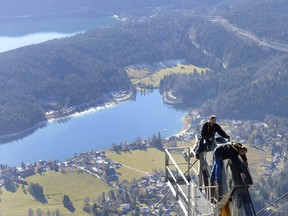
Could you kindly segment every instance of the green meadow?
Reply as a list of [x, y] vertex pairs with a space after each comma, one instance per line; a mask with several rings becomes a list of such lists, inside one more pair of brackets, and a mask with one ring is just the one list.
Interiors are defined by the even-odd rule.
[[131, 67], [127, 68], [127, 72], [130, 78], [132, 83], [142, 82], [143, 83], [148, 85], [152, 85], [151, 84], [155, 87], [159, 87], [160, 84], [160, 80], [164, 78], [164, 76], [173, 73], [189, 74], [195, 72], [199, 73], [203, 73], [205, 74], [209, 69], [207, 68], [203, 68], [192, 65], [179, 64], [175, 66], [167, 68], [163, 68], [157, 71], [149, 71], [145, 68], [141, 69], [136, 69]]
[[[88, 215], [82, 210], [85, 198], [89, 197], [91, 203], [96, 200], [99, 195], [103, 192], [107, 192], [113, 189], [101, 180], [91, 175], [84, 172], [70, 171], [65, 173], [61, 172], [49, 171], [48, 172], [29, 177], [25, 179], [28, 183], [34, 182], [40, 184], [43, 188], [46, 199], [48, 203], [44, 204], [35, 200], [28, 191], [28, 186], [24, 186], [24, 188], [20, 185], [18, 189], [15, 193], [10, 192], [3, 188], [1, 189], [0, 216], [15, 216], [28, 215], [29, 208], [33, 209], [35, 216], [37, 209], [41, 209], [45, 213], [49, 210], [52, 212], [58, 208], [63, 215], [77, 215], [81, 216], [83, 215]], [[64, 195], [68, 195], [70, 198], [76, 210], [73, 214], [63, 207], [62, 200]]]

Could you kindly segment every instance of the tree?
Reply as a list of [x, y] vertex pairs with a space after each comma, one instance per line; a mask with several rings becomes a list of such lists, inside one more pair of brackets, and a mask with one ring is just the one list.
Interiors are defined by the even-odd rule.
[[103, 216], [109, 216], [109, 210], [107, 209], [106, 208], [103, 212]]
[[135, 210], [135, 216], [140, 216], [141, 215], [140, 208], [137, 206]]
[[116, 152], [117, 152], [122, 149], [121, 148], [121, 147], [115, 143], [113, 143], [112, 146], [112, 150]]
[[125, 141], [122, 147], [122, 151], [129, 151], [130, 150], [129, 147], [128, 143], [129, 142]]
[[47, 216], [52, 216], [52, 213], [48, 208], [47, 212]]
[[55, 216], [61, 216], [61, 213], [59, 209], [56, 209], [55, 214]]
[[115, 195], [114, 190], [110, 190], [108, 193], [108, 197], [112, 200], [115, 200], [116, 199]]
[[62, 202], [64, 207], [68, 209], [69, 211], [74, 212], [75, 211], [75, 207], [74, 207], [72, 202], [71, 201], [69, 196], [68, 195], [64, 195], [63, 198]]
[[42, 209], [38, 208], [37, 207], [36, 214], [38, 216], [42, 216], [43, 214], [43, 213]]
[[98, 207], [96, 203], [94, 203], [92, 208], [93, 214], [96, 214]]
[[101, 206], [103, 206], [106, 201], [105, 194], [105, 192], [104, 192], [99, 196], [98, 201]]
[[162, 151], [163, 150], [163, 146], [161, 136], [159, 131], [158, 135], [157, 137], [154, 133], [151, 140], [151, 145], [158, 149]]
[[24, 162], [22, 160], [21, 167], [21, 168], [25, 170], [26, 168], [26, 166]]
[[32, 183], [34, 182], [30, 183], [28, 190], [31, 195], [35, 198], [35, 200], [39, 201], [43, 203], [47, 203], [47, 201], [44, 195], [43, 187], [39, 184], [37, 183]]
[[90, 198], [89, 197], [85, 197], [84, 199], [84, 203], [85, 205], [89, 205], [90, 201]]
[[84, 205], [83, 207], [83, 211], [84, 211], [90, 214], [91, 212], [91, 207], [88, 205]]
[[28, 212], [28, 216], [34, 216], [34, 214], [33, 209], [29, 208]]
[[16, 184], [10, 179], [8, 178], [4, 178], [4, 186], [6, 190], [12, 192], [16, 192], [17, 190]]

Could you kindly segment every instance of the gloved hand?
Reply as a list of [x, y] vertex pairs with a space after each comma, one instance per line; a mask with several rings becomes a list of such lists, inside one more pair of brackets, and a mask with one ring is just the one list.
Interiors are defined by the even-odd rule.
[[212, 136], [211, 138], [210, 136], [209, 141], [213, 141], [214, 140]]

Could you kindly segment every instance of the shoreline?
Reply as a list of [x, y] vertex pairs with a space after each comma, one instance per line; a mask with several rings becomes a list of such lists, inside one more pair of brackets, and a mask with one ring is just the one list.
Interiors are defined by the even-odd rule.
[[[91, 113], [103, 110], [104, 109], [113, 107], [120, 103], [127, 101], [135, 97], [135, 93], [131, 90], [127, 91], [123, 91], [118, 91], [108, 92], [109, 96], [104, 96], [105, 100], [105, 102], [100, 103], [93, 105], [87, 105], [87, 103], [85, 103], [78, 105], [70, 107], [65, 107], [61, 109], [63, 110], [58, 111], [46, 112], [45, 115], [47, 119], [47, 122], [55, 121], [56, 120], [74, 117], [77, 117]], [[88, 106], [86, 107], [82, 108], [84, 107], [82, 106]]]
[[183, 118], [182, 116], [182, 120], [184, 124], [181, 130], [180, 130], [173, 135], [169, 136], [170, 137], [174, 136], [177, 137], [184, 135], [189, 129], [191, 126], [191, 122], [190, 124], [191, 117], [189, 111]]
[[[0, 138], [0, 145], [6, 144], [26, 137], [33, 133], [37, 130], [47, 126], [47, 122], [48, 123], [56, 121], [63, 119], [67, 119], [75, 117], [79, 117], [95, 112], [100, 111], [107, 108], [111, 108], [115, 106], [120, 103], [127, 101], [135, 97], [135, 93], [131, 90], [128, 90], [124, 91], [117, 91], [109, 92], [110, 97], [106, 97], [105, 100], [109, 100], [108, 101], [98, 104], [94, 106], [87, 106], [89, 107], [83, 109], [74, 107], [74, 109], [72, 110], [73, 107], [68, 107], [64, 109], [67, 109], [71, 111], [69, 113], [59, 114], [52, 116], [47, 116], [47, 114], [53, 115], [53, 113], [51, 112], [46, 112], [45, 114], [46, 120], [38, 122], [33, 126], [25, 129], [21, 131], [12, 133], [5, 135], [1, 135]], [[81, 107], [84, 104], [79, 104], [81, 105], [76, 105]], [[58, 111], [54, 111], [52, 112], [56, 112]]]
[[173, 95], [171, 91], [165, 91], [163, 94], [163, 101], [168, 104], [173, 105], [181, 104], [182, 102], [182, 100]]

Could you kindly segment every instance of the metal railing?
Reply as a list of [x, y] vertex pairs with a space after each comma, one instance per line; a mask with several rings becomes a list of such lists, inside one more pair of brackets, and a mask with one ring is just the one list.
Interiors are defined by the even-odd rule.
[[[197, 160], [196, 158], [191, 158], [190, 154], [195, 154], [193, 148], [187, 147], [184, 148], [178, 147], [171, 148], [165, 149], [165, 179], [174, 197], [175, 197], [183, 211], [185, 216], [196, 216], [200, 215], [204, 216], [213, 215], [217, 215], [218, 210], [214, 208], [217, 204], [217, 199], [214, 198], [212, 194], [212, 190], [216, 190], [216, 186], [211, 186], [209, 180], [209, 185], [203, 185], [199, 186], [195, 183], [201, 178], [202, 172], [199, 166], [203, 166]], [[184, 158], [187, 154], [186, 161], [177, 161], [173, 156], [172, 152], [180, 152], [184, 156], [179, 159]]]

